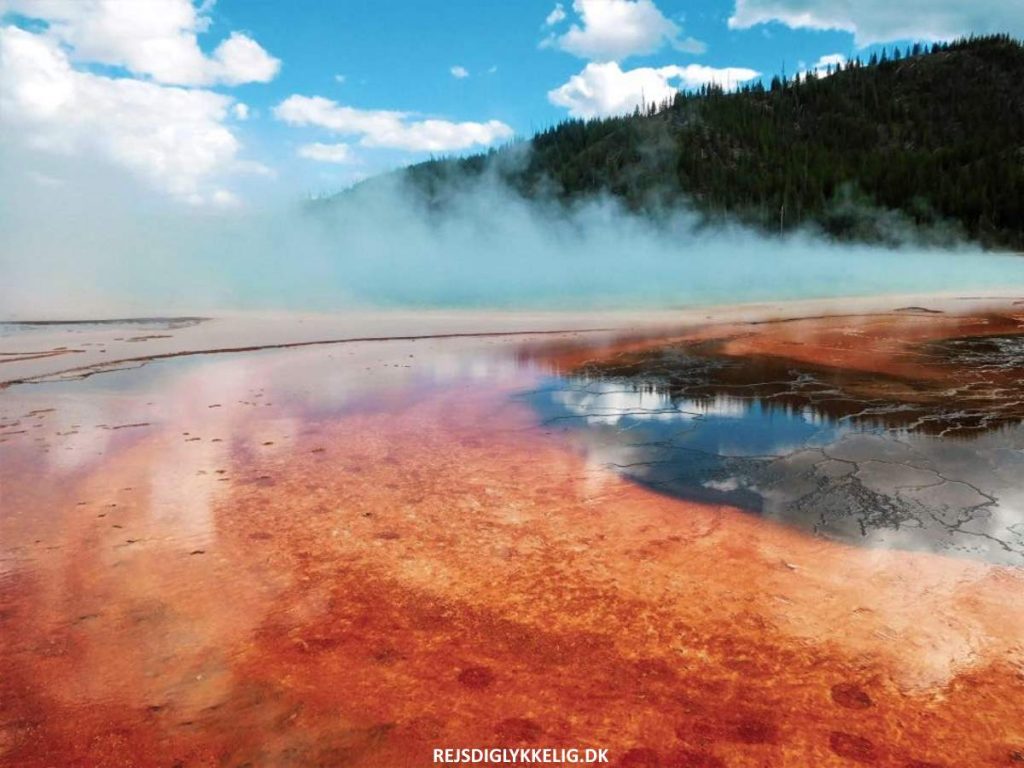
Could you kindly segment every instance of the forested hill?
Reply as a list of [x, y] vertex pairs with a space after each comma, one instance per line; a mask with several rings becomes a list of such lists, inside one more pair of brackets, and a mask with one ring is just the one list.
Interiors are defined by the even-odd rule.
[[443, 201], [446, 191], [492, 167], [513, 188], [527, 197], [552, 194], [563, 199], [605, 191], [620, 197], [632, 209], [657, 211], [688, 203], [710, 217], [734, 216], [776, 232], [812, 225], [843, 239], [882, 240], [892, 237], [893, 224], [943, 239], [957, 233], [994, 247], [1024, 248], [1024, 46], [1004, 35], [888, 52], [867, 62], [854, 61], [832, 72], [755, 84], [732, 93], [709, 87], [623, 117], [585, 121], [571, 119], [533, 137], [529, 153], [520, 144], [462, 159], [433, 160], [401, 171], [434, 201]]

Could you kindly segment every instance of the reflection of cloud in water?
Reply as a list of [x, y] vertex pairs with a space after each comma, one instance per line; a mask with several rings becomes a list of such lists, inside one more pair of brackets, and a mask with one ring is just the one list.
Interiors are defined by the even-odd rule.
[[747, 401], [725, 396], [702, 399], [674, 399], [667, 391], [654, 387], [631, 388], [627, 385], [610, 382], [588, 381], [577, 388], [569, 388], [553, 392], [552, 398], [566, 407], [566, 409], [592, 423], [615, 425], [625, 419], [644, 421], [687, 421], [701, 417], [743, 418], [748, 407]]
[[84, 466], [87, 462], [96, 460], [105, 452], [114, 434], [110, 429], [102, 429], [97, 425], [108, 424], [114, 410], [111, 403], [95, 402], [78, 402], [64, 401], [50, 416], [47, 425], [64, 438], [60, 446], [55, 448], [44, 456], [51, 471], [68, 472]]
[[1001, 563], [1024, 564], [1024, 494], [1018, 479], [1024, 471], [1024, 429], [1012, 426], [966, 441], [828, 418], [811, 407], [774, 406], [756, 397], [742, 398], [723, 394], [697, 398], [681, 397], [658, 385], [621, 378], [579, 377], [551, 378], [527, 397], [546, 423], [565, 426], [591, 462], [599, 462], [655, 490], [693, 500], [734, 505], [818, 534], [877, 549], [931, 550]]
[[152, 521], [160, 526], [173, 538], [199, 544], [205, 543], [214, 537], [213, 502], [219, 487], [211, 480], [209, 468], [226, 465], [227, 451], [219, 444], [208, 442], [187, 443], [176, 441], [162, 448], [161, 460], [150, 462], [148, 476], [150, 496], [148, 510]]

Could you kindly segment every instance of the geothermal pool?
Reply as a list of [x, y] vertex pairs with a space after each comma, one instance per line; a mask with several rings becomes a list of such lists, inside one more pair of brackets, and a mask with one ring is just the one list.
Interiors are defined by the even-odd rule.
[[446, 314], [224, 319], [187, 318], [0, 327], [0, 667], [0, 766], [107, 765], [429, 766], [436, 748], [501, 747], [603, 748], [618, 766], [999, 766], [1024, 761], [1024, 405], [1024, 306], [1012, 299], [919, 299], [606, 316]]

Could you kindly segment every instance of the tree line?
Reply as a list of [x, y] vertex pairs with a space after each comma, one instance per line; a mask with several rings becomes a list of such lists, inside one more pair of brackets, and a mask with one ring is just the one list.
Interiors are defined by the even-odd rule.
[[940, 239], [964, 235], [991, 247], [1024, 248], [1024, 46], [1008, 35], [990, 35], [925, 46], [887, 49], [818, 71], [776, 76], [728, 91], [714, 84], [678, 94], [660, 104], [639, 105], [631, 115], [589, 120], [570, 119], [534, 135], [526, 153], [520, 143], [465, 158], [436, 159], [403, 170], [405, 177], [434, 200], [442, 200], [447, 191], [489, 170], [525, 197], [553, 196], [565, 201], [602, 191], [617, 196], [631, 209], [660, 213], [685, 203], [710, 218], [733, 217], [775, 232], [814, 226], [842, 239], [887, 240], [897, 224]]

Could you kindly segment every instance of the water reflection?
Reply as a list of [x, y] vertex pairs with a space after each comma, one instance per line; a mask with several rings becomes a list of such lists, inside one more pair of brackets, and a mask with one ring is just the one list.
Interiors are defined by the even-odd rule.
[[695, 501], [730, 504], [828, 537], [872, 547], [935, 551], [1001, 563], [1024, 564], [1024, 494], [1017, 479], [1024, 468], [1024, 428], [1020, 426], [1021, 336], [947, 341], [922, 349], [922, 356], [949, 374], [937, 382], [807, 365], [766, 357], [731, 358], [717, 353], [716, 344], [678, 344], [615, 355], [577, 367], [525, 395], [547, 424], [568, 427], [587, 452], [599, 453], [607, 467], [660, 492]]
[[[173, 359], [79, 379], [11, 387], [0, 399], [0, 765], [350, 765], [370, 768], [427, 763], [436, 744], [607, 745], [617, 764], [822, 763], [856, 737], [896, 764], [980, 764], [994, 750], [1017, 749], [1021, 621], [1019, 572], [975, 562], [836, 546], [747, 515], [666, 497], [700, 493], [791, 522], [799, 499], [836, 523], [846, 477], [878, 495], [894, 492], [964, 530], [1008, 531], [1020, 515], [1019, 462], [1005, 456], [1007, 436], [993, 431], [970, 441], [905, 436], [735, 388], [682, 395], [658, 382], [556, 372], [565, 366], [508, 341], [378, 343]], [[958, 510], [972, 506], [972, 486], [1000, 497], [989, 518], [960, 522]], [[718, 360], [709, 355], [691, 367], [693, 386], [704, 386]], [[586, 355], [606, 360], [615, 351], [594, 346]], [[865, 500], [861, 517], [887, 514]], [[561, 429], [586, 450], [570, 451]]]

